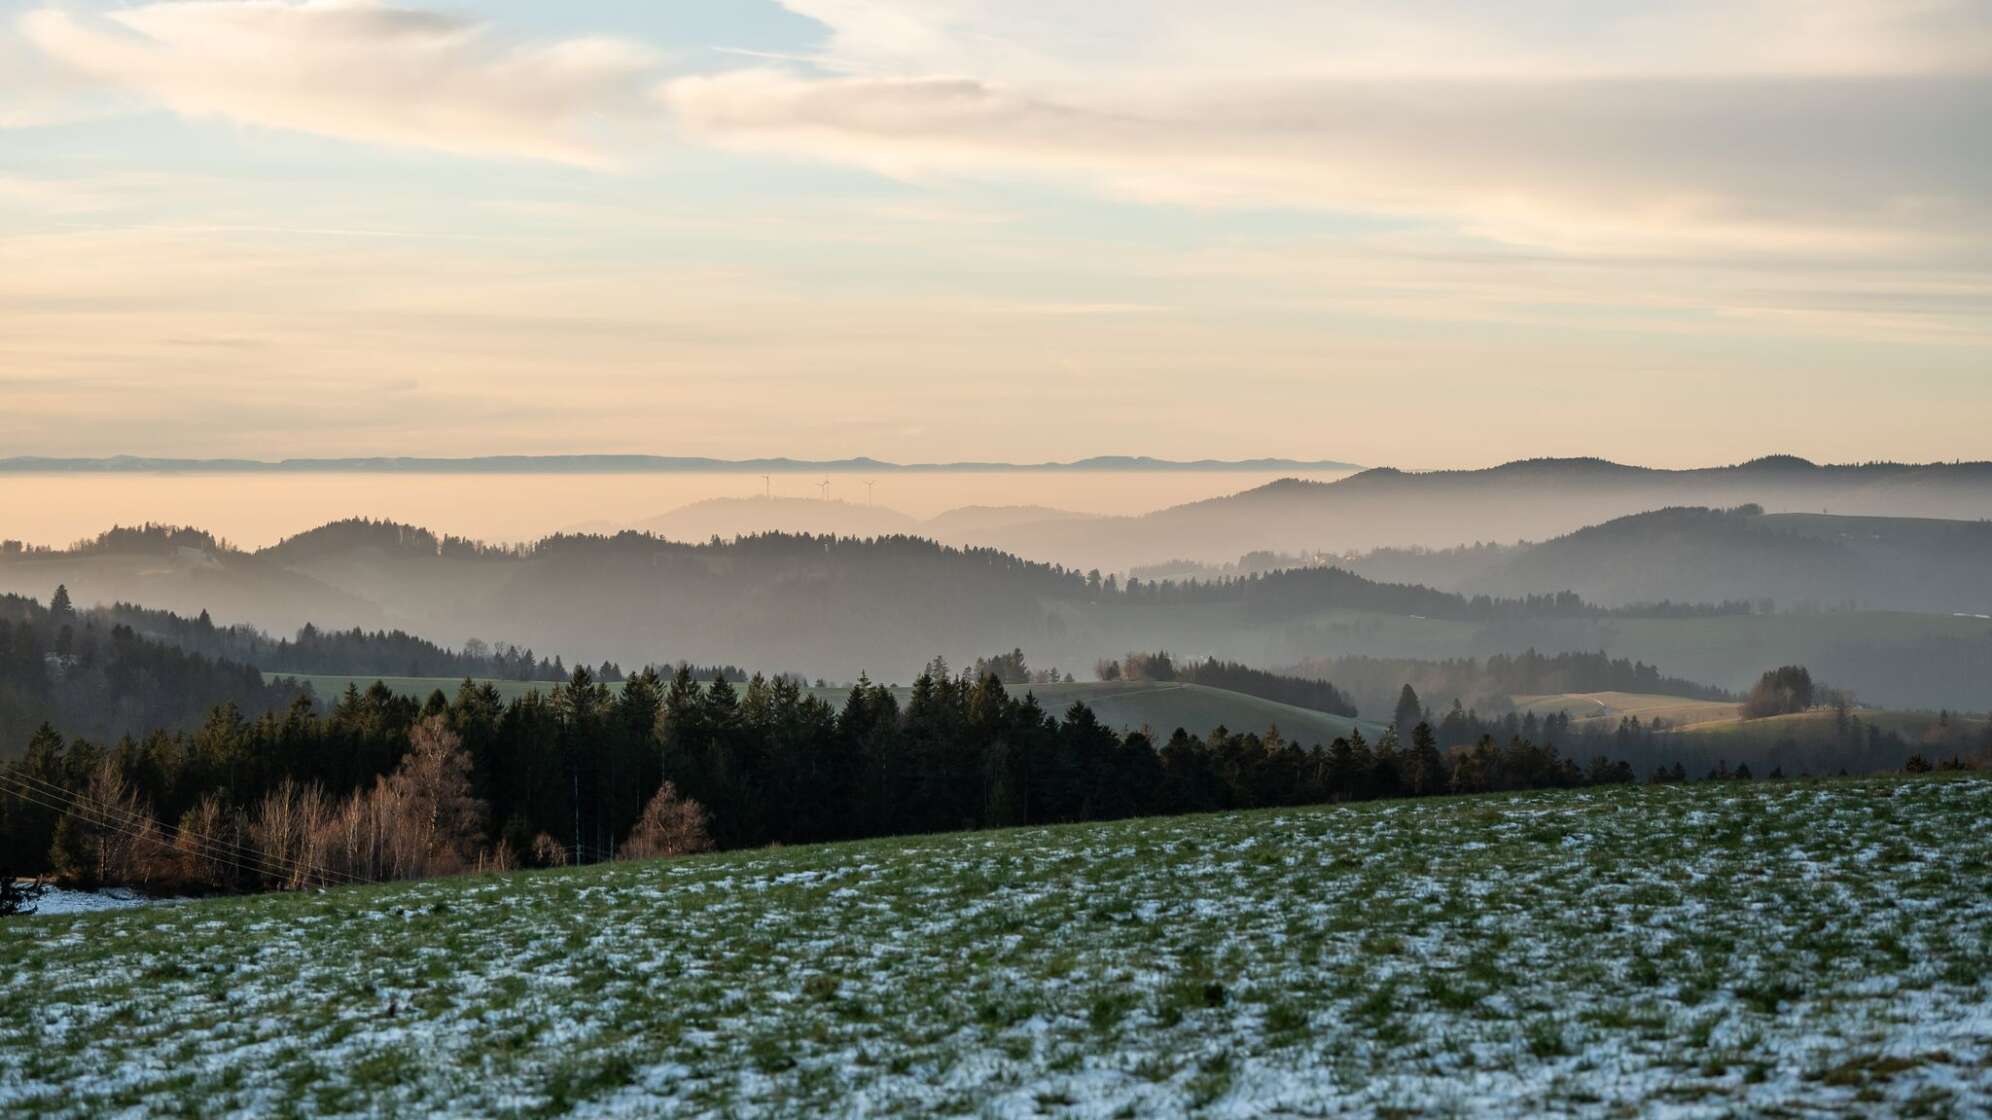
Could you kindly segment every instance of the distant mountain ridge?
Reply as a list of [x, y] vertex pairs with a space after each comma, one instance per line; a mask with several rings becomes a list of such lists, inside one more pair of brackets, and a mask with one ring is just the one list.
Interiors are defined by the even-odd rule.
[[[1099, 659], [1141, 649], [1269, 667], [1343, 655], [1434, 660], [1522, 652], [1611, 654], [1732, 691], [1745, 688], [1768, 666], [1805, 663], [1821, 678], [1882, 704], [1982, 710], [1992, 704], [1992, 619], [1968, 593], [1938, 601], [1945, 613], [1840, 612], [1758, 614], [1746, 608], [1600, 608], [1570, 594], [1494, 599], [1365, 578], [1338, 568], [1298, 568], [1218, 585], [1127, 583], [985, 547], [952, 548], [908, 534], [866, 538], [781, 533], [690, 545], [646, 534], [556, 535], [526, 546], [490, 546], [403, 524], [354, 520], [326, 525], [252, 554], [194, 530], [122, 529], [68, 550], [0, 550], [0, 591], [45, 596], [61, 582], [79, 604], [127, 602], [290, 633], [309, 621], [324, 629], [404, 630], [444, 644], [516, 644], [634, 665], [663, 659], [778, 667], [832, 679], [910, 680], [934, 653], [961, 665], [995, 650], [1026, 649], [1033, 664], [1083, 673]], [[1666, 578], [1682, 557], [1713, 556], [1743, 584], [1708, 578], [1680, 589], [1747, 593], [1766, 570], [1783, 577], [1769, 592], [1784, 602], [1849, 568], [1844, 557], [1894, 567], [1926, 556], [1927, 588], [1970, 591], [1984, 525], [1735, 514], [1688, 511], [1605, 526], [1544, 553], [1545, 570], [1584, 583], [1603, 567], [1613, 578], [1598, 590], [1628, 594], [1657, 586], [1621, 584], [1616, 577]], [[1466, 559], [1499, 563], [1526, 550], [1500, 549]], [[1821, 564], [1794, 563], [1792, 556], [1822, 555]]]
[[1277, 480], [1244, 492], [1179, 505], [1138, 517], [1019, 526], [983, 541], [1030, 558], [1116, 570], [1168, 560], [1227, 562], [1251, 551], [1344, 553], [1390, 547], [1448, 548], [1471, 543], [1544, 540], [1627, 515], [1672, 507], [1730, 508], [1754, 503], [1769, 512], [1935, 518], [1961, 520], [1992, 518], [1992, 462], [1817, 464], [1792, 456], [1770, 456], [1735, 465], [1677, 470], [1629, 466], [1595, 458], [1520, 460], [1485, 469], [1417, 472], [1374, 467], [1335, 481]]
[[897, 463], [863, 456], [828, 460], [809, 460], [784, 457], [737, 459], [629, 454], [590, 454], [582, 455], [511, 455], [464, 457], [373, 457], [258, 459], [232, 458], [198, 459], [120, 455], [100, 458], [24, 456], [0, 458], [0, 473], [208, 472], [213, 473], [729, 473], [970, 472], [975, 473], [1093, 471], [1312, 471], [1361, 469], [1355, 464], [1329, 460], [1302, 460], [1282, 458], [1172, 460], [1143, 456], [1096, 456], [1077, 460], [1024, 463], [973, 461], [930, 463]]
[[1840, 607], [1851, 602], [1869, 608], [1956, 614], [1992, 614], [1992, 521], [1833, 515], [1810, 513], [1767, 514], [1754, 505], [1725, 510], [1681, 506], [1629, 515], [1538, 543], [1440, 550], [1383, 550], [1337, 560], [1369, 578], [1393, 582], [1421, 582], [1450, 592], [1504, 596], [1567, 590], [1604, 605], [1691, 600], [1771, 599], [1786, 606]]

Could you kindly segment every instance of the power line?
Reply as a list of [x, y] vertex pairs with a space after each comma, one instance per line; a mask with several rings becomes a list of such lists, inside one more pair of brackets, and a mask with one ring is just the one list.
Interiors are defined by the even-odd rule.
[[[57, 812], [81, 814], [87, 820], [139, 840], [148, 840], [162, 847], [178, 847], [167, 836], [179, 833], [164, 822], [140, 812], [105, 806], [101, 802], [47, 782], [16, 774], [23, 787], [14, 794], [31, 803]], [[325, 880], [342, 879], [357, 883], [353, 877], [236, 842], [212, 838], [191, 830], [185, 830], [198, 849], [192, 854], [256, 874], [298, 878], [303, 871]], [[155, 825], [156, 831], [150, 834], [128, 827], [134, 824]], [[47, 788], [38, 790], [30, 781]]]
[[[115, 816], [94, 810], [88, 806], [42, 799], [27, 792], [16, 790], [11, 794], [23, 802], [68, 815], [73, 814], [99, 827], [105, 828], [140, 842], [149, 842], [162, 848], [175, 847], [160, 832], [133, 829], [128, 815], [121, 813]], [[294, 869], [261, 865], [259, 857], [250, 857], [260, 865], [250, 866], [217, 852], [200, 852], [200, 856], [254, 875], [281, 875], [287, 878], [295, 875]]]
[[[51, 811], [95, 813], [97, 823], [141, 840], [149, 839], [163, 847], [177, 846], [165, 836], [187, 834], [199, 849], [194, 854], [255, 873], [280, 874], [287, 878], [311, 877], [350, 884], [368, 881], [360, 877], [235, 841], [211, 837], [190, 829], [179, 828], [140, 811], [118, 808], [15, 769], [6, 773], [22, 786], [17, 795]], [[124, 828], [120, 824], [140, 822], [156, 826], [157, 837]], [[237, 856], [262, 866], [252, 867], [238, 861]], [[51, 798], [65, 804], [51, 804], [44, 798]]]

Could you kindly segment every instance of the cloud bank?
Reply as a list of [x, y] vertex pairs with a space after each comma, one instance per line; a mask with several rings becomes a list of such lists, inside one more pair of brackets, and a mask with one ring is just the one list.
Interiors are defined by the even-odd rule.
[[603, 121], [646, 113], [643, 89], [656, 73], [657, 55], [643, 46], [613, 39], [581, 38], [542, 44], [507, 44], [481, 24], [453, 16], [356, 0], [191, 0], [117, 9], [93, 20], [50, 8], [30, 12], [19, 21], [22, 36], [45, 55], [97, 81], [144, 96], [187, 116], [210, 116], [361, 141], [479, 156], [520, 157], [589, 165], [609, 164], [612, 155], [593, 132]]
[[1789, 251], [1818, 255], [1943, 252], [1987, 227], [1992, 161], [1970, 137], [1992, 111], [1992, 4], [1749, 1], [1675, 4], [1659, 15], [1626, 5], [1416, 3], [1318, 6], [1305, 10], [1265, 0], [1225, 4], [1156, 0], [1132, 14], [1119, 5], [1071, 7], [1029, 0], [787, 0], [832, 29], [817, 72], [765, 69], [671, 80], [660, 94], [693, 135], [716, 144], [851, 163], [903, 178], [1024, 176], [1067, 181], [1118, 198], [1192, 205], [1276, 206], [1408, 218], [1446, 224], [1461, 234], [1564, 251], [1683, 254]]

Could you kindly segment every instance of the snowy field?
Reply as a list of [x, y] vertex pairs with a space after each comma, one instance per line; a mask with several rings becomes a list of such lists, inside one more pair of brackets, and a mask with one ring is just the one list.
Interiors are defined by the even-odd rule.
[[151, 899], [123, 889], [108, 889], [92, 891], [68, 890], [46, 887], [42, 894], [32, 905], [35, 914], [52, 916], [94, 912], [152, 905], [166, 905], [185, 901], [180, 899]]
[[1987, 1115], [1992, 1094], [1992, 780], [1924, 778], [1615, 789], [1184, 818], [731, 854], [672, 862], [0, 921], [0, 1111], [9, 1115], [230, 1114], [537, 1116], [764, 1115], [1600, 1115]]

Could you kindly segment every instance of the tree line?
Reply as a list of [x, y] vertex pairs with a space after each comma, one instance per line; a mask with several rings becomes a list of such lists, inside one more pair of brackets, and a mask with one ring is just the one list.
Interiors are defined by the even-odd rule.
[[[570, 670], [559, 655], [550, 658], [508, 643], [469, 639], [456, 650], [401, 630], [325, 629], [307, 623], [291, 638], [278, 638], [248, 624], [216, 624], [205, 609], [192, 618], [127, 602], [77, 609], [78, 620], [107, 630], [122, 625], [142, 636], [211, 658], [255, 666], [273, 674], [366, 675], [457, 678], [466, 677], [555, 683], [567, 679]], [[609, 661], [593, 671], [619, 682], [624, 670]], [[66, 599], [66, 591], [59, 586], [56, 593]]]
[[1752, 603], [1650, 603], [1605, 609], [1570, 591], [1509, 597], [1458, 594], [1411, 583], [1380, 582], [1338, 566], [1306, 565], [1184, 579], [1144, 579], [1027, 560], [995, 548], [946, 546], [921, 536], [891, 535], [861, 538], [774, 531], [697, 543], [678, 542], [630, 530], [611, 535], [557, 534], [529, 544], [491, 545], [394, 522], [353, 519], [324, 525], [253, 553], [242, 553], [203, 530], [163, 525], [116, 527], [66, 550], [73, 555], [165, 552], [182, 547], [293, 564], [339, 556], [363, 548], [383, 555], [407, 572], [429, 564], [510, 564], [524, 561], [616, 563], [633, 560], [660, 574], [711, 576], [713, 559], [724, 558], [746, 571], [801, 554], [889, 569], [918, 564], [922, 582], [975, 575], [973, 586], [985, 594], [1026, 592], [1064, 599], [1116, 601], [1127, 605], [1239, 601], [1264, 614], [1337, 607], [1475, 621], [1524, 618], [1699, 617], [1751, 613]]
[[1153, 653], [1130, 653], [1119, 659], [1104, 659], [1096, 665], [1096, 676], [1102, 681], [1123, 680], [1168, 682], [1177, 681], [1232, 691], [1295, 706], [1353, 718], [1359, 711], [1333, 683], [1323, 679], [1273, 673], [1213, 657], [1178, 662], [1166, 650]]
[[[76, 608], [64, 587], [58, 585], [47, 608], [24, 596], [0, 593], [0, 758], [18, 751], [42, 723], [102, 742], [156, 728], [187, 731], [201, 723], [215, 706], [229, 702], [252, 717], [283, 708], [311, 690], [296, 675], [468, 678], [562, 683], [572, 675], [557, 656], [550, 661], [514, 647], [493, 648], [475, 639], [458, 652], [401, 631], [323, 631], [307, 623], [294, 640], [273, 640], [251, 625], [217, 626], [205, 612], [192, 619], [127, 603]], [[681, 664], [696, 678], [745, 682], [750, 674], [737, 665]], [[619, 684], [627, 673], [612, 661], [590, 670], [597, 680]]]
[[1600, 759], [1581, 767], [1547, 743], [1490, 741], [1467, 752], [1444, 752], [1429, 725], [1370, 744], [1361, 735], [1305, 746], [1276, 732], [1177, 731], [1163, 742], [1104, 726], [1083, 703], [1054, 715], [992, 676], [952, 675], [938, 662], [914, 682], [903, 705], [894, 690], [861, 680], [836, 707], [785, 678], [700, 683], [686, 670], [668, 678], [645, 669], [612, 690], [583, 668], [557, 688], [504, 703], [492, 687], [466, 681], [451, 699], [438, 692], [421, 703], [381, 687], [349, 690], [321, 716], [308, 698], [255, 719], [225, 704], [192, 732], [156, 732], [107, 747], [42, 729], [23, 758], [0, 772], [0, 850], [23, 855], [15, 874], [55, 872], [76, 881], [146, 877], [151, 885], [222, 889], [299, 885], [318, 869], [333, 881], [604, 858], [630, 850], [683, 849], [687, 835], [727, 848], [1356, 799], [1633, 780], [1632, 769]]
[[1386, 711], [1407, 682], [1422, 696], [1463, 700], [1468, 705], [1494, 711], [1510, 697], [1612, 691], [1675, 696], [1714, 701], [1730, 701], [1738, 698], [1722, 688], [1669, 675], [1649, 664], [1599, 653], [1571, 652], [1544, 654], [1531, 647], [1522, 653], [1446, 659], [1387, 658], [1362, 655], [1306, 659], [1291, 671], [1299, 677], [1331, 681], [1365, 710]]
[[210, 658], [142, 637], [124, 624], [103, 625], [95, 616], [78, 612], [60, 588], [47, 608], [20, 596], [0, 595], [0, 757], [19, 749], [40, 725], [49, 724], [101, 741], [152, 728], [189, 729], [199, 725], [215, 705], [224, 704], [256, 714], [283, 708], [307, 692], [294, 680], [269, 680], [251, 666]]
[[[1801, 726], [1771, 725], [1759, 732], [1749, 722], [1718, 735], [1684, 735], [1660, 721], [1644, 722], [1635, 716], [1575, 725], [1567, 711], [1543, 715], [1510, 711], [1486, 716], [1456, 700], [1442, 713], [1434, 714], [1409, 684], [1402, 686], [1393, 721], [1394, 729], [1428, 725], [1440, 750], [1450, 753], [1488, 741], [1533, 741], [1558, 743], [1573, 757], [1609, 757], [1646, 776], [1729, 778], [1741, 767], [1745, 776], [1786, 776], [1867, 773], [1902, 769], [1911, 758], [1957, 758], [1959, 765], [1992, 766], [1992, 721], [1973, 723], [1945, 715], [1927, 735], [1913, 740], [1854, 708], [1843, 693], [1828, 717]], [[1794, 672], [1790, 668], [1766, 672], [1765, 681], [1791, 680]]]

